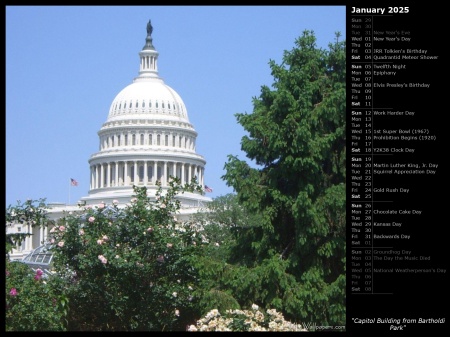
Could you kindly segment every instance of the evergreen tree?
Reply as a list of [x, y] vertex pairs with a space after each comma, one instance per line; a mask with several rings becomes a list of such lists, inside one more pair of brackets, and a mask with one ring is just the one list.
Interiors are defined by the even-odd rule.
[[290, 51], [284, 51], [282, 65], [277, 65], [272, 59], [269, 63], [274, 81], [272, 90], [266, 86], [261, 86], [261, 96], [253, 98], [254, 113], [239, 113], [234, 116], [249, 134], [242, 138], [241, 148], [256, 165], [252, 165], [231, 155], [225, 165], [226, 172], [222, 178], [236, 191], [240, 203], [248, 210], [263, 215], [260, 226], [248, 228], [239, 247], [247, 254], [250, 246], [253, 256], [253, 262], [229, 274], [229, 286], [234, 287], [234, 297], [249, 303], [256, 300], [284, 311], [290, 319], [314, 322], [318, 324], [345, 324], [346, 180], [346, 84], [345, 41], [339, 41], [340, 34], [336, 33], [335, 42], [329, 44], [328, 50], [317, 47], [314, 32], [306, 30], [295, 42], [295, 47]]

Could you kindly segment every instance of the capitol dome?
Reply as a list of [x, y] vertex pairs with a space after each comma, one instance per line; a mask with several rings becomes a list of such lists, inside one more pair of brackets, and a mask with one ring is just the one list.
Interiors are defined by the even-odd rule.
[[108, 122], [117, 121], [130, 118], [132, 114], [134, 118], [155, 118], [175, 120], [189, 122], [185, 105], [178, 93], [166, 84], [160, 79], [147, 79], [144, 81], [136, 81], [141, 78], [137, 78], [133, 83], [129, 85], [120, 92], [113, 101], [109, 111]]
[[[111, 103], [107, 119], [98, 132], [100, 149], [89, 158], [90, 172], [90, 188], [88, 196], [81, 198], [80, 202], [88, 205], [102, 202], [109, 203], [116, 199], [122, 203], [128, 203], [134, 193], [133, 186], [146, 186], [150, 197], [155, 195], [159, 182], [163, 188], [168, 188], [170, 176], [177, 177], [183, 185], [195, 178], [200, 186], [204, 186], [204, 167], [206, 163], [204, 157], [196, 153], [196, 144], [197, 133], [189, 120], [186, 106], [177, 92], [165, 83], [158, 73], [157, 61], [159, 54], [153, 45], [152, 36], [153, 28], [149, 20], [147, 26], [147, 34], [144, 47], [139, 53], [139, 72], [132, 82], [118, 93]], [[202, 194], [197, 193], [184, 193], [178, 197], [184, 209], [198, 207], [211, 200]]]

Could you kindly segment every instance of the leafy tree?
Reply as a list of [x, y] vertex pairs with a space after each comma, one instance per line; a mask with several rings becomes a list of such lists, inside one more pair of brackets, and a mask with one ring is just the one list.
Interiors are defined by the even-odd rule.
[[240, 309], [240, 305], [237, 299], [232, 294], [229, 288], [223, 284], [223, 276], [226, 270], [233, 267], [232, 263], [241, 263], [245, 260], [247, 255], [251, 259], [250, 251], [248, 255], [243, 249], [236, 250], [236, 240], [242, 240], [248, 228], [259, 226], [260, 220], [259, 214], [251, 214], [243, 207], [239, 203], [236, 195], [231, 193], [214, 198], [207, 206], [206, 211], [199, 212], [192, 217], [191, 221], [202, 227], [201, 235], [208, 244], [204, 246], [204, 256], [199, 256], [196, 260], [196, 266], [199, 271], [199, 285], [197, 293], [199, 300], [199, 307], [202, 315], [206, 315], [210, 310], [219, 310], [223, 312], [230, 309]]
[[262, 85], [260, 97], [253, 99], [254, 113], [236, 113], [237, 120], [248, 133], [241, 141], [241, 148], [256, 165], [250, 164], [231, 155], [225, 165], [226, 172], [222, 178], [236, 191], [240, 204], [251, 212], [260, 214], [262, 218], [259, 226], [248, 228], [239, 245], [241, 251], [252, 252], [251, 260], [247, 257], [245, 266], [230, 268], [223, 278], [241, 304], [251, 305], [253, 301], [272, 306], [284, 312], [291, 319], [327, 324], [345, 324], [345, 280], [346, 158], [346, 86], [345, 41], [339, 41], [340, 34], [336, 32], [336, 39], [327, 50], [317, 47], [314, 32], [306, 30], [295, 42], [295, 47], [290, 51], [284, 51], [282, 65], [277, 65], [272, 59], [269, 63], [274, 80], [273, 89]]

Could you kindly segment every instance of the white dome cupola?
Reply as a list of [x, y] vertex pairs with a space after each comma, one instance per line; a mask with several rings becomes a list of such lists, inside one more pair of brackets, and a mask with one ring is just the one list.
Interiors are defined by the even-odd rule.
[[[170, 176], [178, 177], [184, 185], [196, 176], [199, 185], [204, 186], [204, 168], [206, 161], [202, 156], [196, 153], [195, 145], [197, 133], [189, 121], [186, 107], [180, 96], [159, 77], [157, 63], [159, 54], [153, 45], [152, 28], [150, 20], [147, 25], [147, 34], [144, 47], [139, 53], [139, 72], [132, 82], [117, 94], [110, 107], [107, 119], [99, 131], [99, 151], [93, 154], [89, 160], [90, 168], [90, 185], [89, 196], [80, 199], [88, 204], [117, 200], [128, 203], [133, 193], [133, 185], [146, 186], [150, 196], [157, 190], [157, 180], [164, 187], [168, 186], [168, 180]], [[211, 199], [197, 193], [185, 193], [179, 197], [184, 207], [194, 207]]]

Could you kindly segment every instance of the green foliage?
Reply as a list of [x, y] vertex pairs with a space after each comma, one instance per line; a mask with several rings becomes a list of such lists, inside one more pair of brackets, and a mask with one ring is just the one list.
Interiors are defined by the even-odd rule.
[[346, 121], [345, 42], [339, 42], [340, 33], [336, 33], [336, 41], [329, 44], [329, 50], [317, 48], [314, 33], [306, 30], [295, 42], [295, 47], [290, 51], [285, 51], [281, 66], [269, 61], [274, 81], [273, 90], [262, 85], [260, 98], [253, 98], [254, 113], [237, 113], [236, 118], [249, 134], [242, 138], [241, 148], [258, 166], [253, 168], [246, 162], [230, 155], [225, 165], [226, 173], [223, 178], [237, 193], [239, 203], [250, 212], [259, 213], [261, 217], [260, 225], [250, 228], [237, 239], [236, 251], [245, 253], [248, 268], [232, 268], [222, 282], [233, 289], [233, 294], [241, 304], [258, 299], [266, 306], [272, 305], [286, 313], [294, 320], [308, 320], [323, 324], [345, 324], [345, 207]]
[[[49, 222], [47, 218], [47, 210], [48, 208], [45, 202], [46, 199], [42, 198], [38, 200], [27, 199], [24, 203], [19, 200], [15, 206], [10, 205], [6, 208], [5, 217], [6, 228], [10, 227], [15, 224], [21, 224], [29, 228], [49, 226]], [[6, 258], [9, 258], [9, 254], [16, 246], [21, 244], [26, 237], [29, 237], [33, 234], [30, 232], [24, 232], [20, 233], [7, 233], [5, 238], [6, 238], [5, 250]]]
[[67, 312], [66, 308], [67, 300], [62, 291], [63, 284], [59, 278], [55, 277], [44, 278], [39, 270], [36, 274], [26, 265], [18, 261], [6, 261], [5, 297], [6, 299], [5, 320], [5, 327], [6, 331], [66, 331], [66, 318]]
[[101, 204], [86, 209], [81, 216], [72, 214], [65, 217], [64, 224], [52, 231], [54, 242], [54, 264], [59, 276], [67, 281], [67, 294], [70, 299], [69, 330], [124, 331], [151, 331], [184, 330], [187, 323], [193, 320], [196, 309], [195, 289], [198, 283], [198, 272], [193, 265], [193, 260], [202, 254], [202, 240], [195, 227], [187, 223], [183, 224], [176, 220], [175, 215], [181, 206], [175, 195], [186, 190], [192, 191], [200, 186], [188, 185], [182, 187], [176, 178], [172, 178], [169, 189], [163, 191], [160, 186], [154, 201], [148, 197], [146, 188], [133, 187], [137, 196], [131, 200], [131, 204], [122, 209], [116, 204], [108, 206]]

